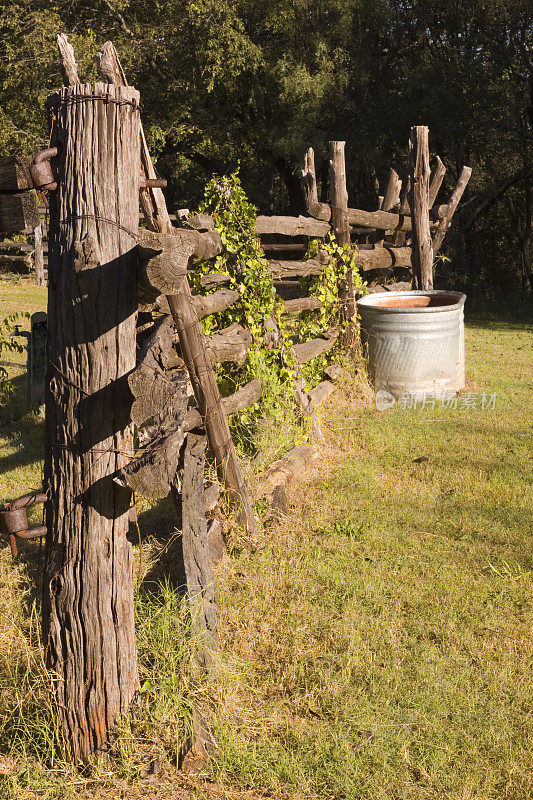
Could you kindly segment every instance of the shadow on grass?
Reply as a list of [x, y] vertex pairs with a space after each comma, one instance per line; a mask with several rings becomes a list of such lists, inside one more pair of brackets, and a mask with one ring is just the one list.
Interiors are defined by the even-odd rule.
[[179, 522], [170, 494], [146, 510], [138, 513], [138, 525], [139, 531], [136, 530], [136, 526], [130, 526], [130, 531], [128, 537], [132, 543], [137, 544], [139, 539], [139, 532], [142, 541], [152, 537], [161, 540], [168, 538], [173, 534]]
[[165, 586], [178, 591], [179, 595], [183, 597], [186, 593], [186, 577], [183, 558], [181, 533], [178, 531], [164, 544], [155, 561], [147, 572], [141, 583], [140, 590], [141, 594], [148, 594], [152, 596], [158, 596]]
[[518, 330], [522, 331], [533, 326], [533, 305], [530, 299], [513, 304], [499, 302], [497, 306], [493, 301], [468, 303], [468, 297], [465, 307], [465, 323], [467, 327], [477, 327], [492, 330]]
[[[33, 414], [28, 414], [18, 421], [16, 431], [6, 430], [7, 425], [0, 426], [0, 437], [4, 436], [9, 439], [9, 443], [13, 449], [13, 452], [0, 457], [0, 474], [23, 468], [43, 460], [44, 456], [44, 421]], [[41, 488], [34, 486], [25, 488], [31, 490]]]
[[181, 531], [181, 522], [170, 495], [147, 510], [142, 512], [138, 516], [138, 527], [131, 524], [128, 537], [131, 543], [142, 548], [144, 542], [151, 541], [155, 551], [155, 558], [143, 579], [140, 588], [141, 593], [158, 594], [164, 584], [184, 594], [185, 576], [183, 561]]
[[32, 407], [28, 399], [27, 386], [27, 374], [23, 373], [10, 379], [8, 382], [12, 385], [13, 391], [0, 394], [0, 435], [3, 427], [13, 424], [22, 416], [32, 411]]
[[[12, 561], [14, 567], [22, 567], [25, 574], [24, 585], [24, 594], [22, 605], [26, 617], [30, 616], [34, 605], [39, 610], [41, 605], [45, 543], [44, 536], [42, 540], [26, 540], [17, 539], [17, 548], [18, 554]], [[2, 538], [0, 550], [9, 550], [9, 542]]]

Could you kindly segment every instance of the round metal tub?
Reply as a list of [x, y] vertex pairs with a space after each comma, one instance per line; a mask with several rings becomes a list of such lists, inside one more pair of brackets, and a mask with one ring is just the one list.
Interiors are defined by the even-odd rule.
[[466, 297], [463, 293], [450, 291], [434, 290], [430, 291], [383, 292], [367, 295], [356, 302], [361, 322], [361, 333], [363, 344], [367, 347], [370, 376], [376, 390], [386, 390], [397, 399], [406, 394], [418, 396], [436, 397], [453, 394], [464, 388], [465, 373], [464, 368], [465, 355], [464, 346], [464, 305]]

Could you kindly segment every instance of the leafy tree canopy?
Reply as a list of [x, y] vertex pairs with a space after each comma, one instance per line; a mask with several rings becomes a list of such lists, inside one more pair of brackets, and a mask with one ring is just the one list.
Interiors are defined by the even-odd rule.
[[[296, 174], [305, 146], [314, 145], [318, 164], [325, 161], [328, 139], [346, 139], [350, 204], [370, 208], [375, 201], [377, 180], [382, 182], [389, 164], [406, 173], [408, 129], [415, 124], [429, 124], [431, 149], [442, 157], [448, 169], [445, 186], [449, 191], [462, 164], [473, 166], [473, 179], [458, 219], [456, 234], [449, 241], [461, 276], [471, 282], [483, 276], [494, 280], [510, 271], [519, 286], [531, 281], [532, 212], [531, 141], [533, 94], [532, 24], [527, 0], [297, 0], [233, 0], [13, 0], [0, 11], [0, 147], [3, 153], [24, 150], [31, 153], [48, 140], [43, 100], [61, 81], [55, 38], [58, 31], [67, 32], [76, 51], [82, 80], [97, 79], [93, 55], [107, 38], [115, 43], [129, 80], [141, 90], [144, 124], [161, 173], [169, 179], [169, 197], [176, 206], [195, 206], [211, 173], [232, 173], [240, 162], [243, 184], [251, 199], [264, 211], [298, 210], [300, 199]], [[504, 260], [506, 270], [485, 266]]]

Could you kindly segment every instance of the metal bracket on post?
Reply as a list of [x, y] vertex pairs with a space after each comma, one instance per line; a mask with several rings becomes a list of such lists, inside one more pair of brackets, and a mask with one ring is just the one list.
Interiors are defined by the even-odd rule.
[[58, 152], [58, 147], [51, 147], [41, 151], [35, 156], [34, 160], [30, 166], [30, 173], [34, 187], [38, 190], [48, 190], [52, 191], [57, 189], [57, 182], [53, 174], [51, 165], [49, 159], [57, 156]]
[[[51, 147], [38, 152], [29, 168], [34, 188], [40, 191], [46, 190], [53, 191], [57, 189], [57, 181], [53, 173], [49, 159], [50, 159], [58, 156], [58, 147]], [[139, 189], [162, 188], [166, 188], [168, 182], [164, 179], [148, 178], [140, 176]]]
[[167, 188], [167, 180], [165, 179], [147, 178], [142, 176], [140, 180], [139, 189], [158, 188]]
[[0, 531], [9, 536], [12, 556], [15, 558], [18, 554], [16, 541], [16, 537], [26, 540], [45, 536], [47, 532], [47, 527], [43, 525], [28, 529], [27, 509], [39, 504], [45, 503], [48, 498], [47, 493], [36, 493], [36, 494], [24, 496], [10, 502], [4, 504], [0, 510]]

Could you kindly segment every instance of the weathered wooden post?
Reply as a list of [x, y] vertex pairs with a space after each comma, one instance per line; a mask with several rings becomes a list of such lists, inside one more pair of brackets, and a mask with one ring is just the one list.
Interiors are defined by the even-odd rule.
[[428, 204], [430, 209], [432, 208], [436, 200], [438, 193], [446, 172], [446, 168], [440, 157], [436, 155], [436, 162], [435, 167], [430, 176], [429, 193], [429, 197]]
[[28, 394], [31, 405], [42, 406], [45, 401], [46, 354], [47, 324], [47, 317], [46, 313], [41, 311], [31, 315], [31, 331], [28, 343], [27, 365], [28, 383]]
[[126, 377], [135, 366], [135, 330], [137, 306], [137, 238], [139, 210], [140, 153], [139, 93], [133, 88], [95, 84], [73, 84], [48, 98], [55, 117], [52, 146], [59, 147], [56, 161], [57, 191], [51, 192], [47, 364], [45, 479], [49, 494], [46, 512], [47, 535], [43, 589], [43, 631], [47, 665], [53, 673], [64, 736], [70, 757], [82, 762], [106, 746], [118, 717], [127, 711], [139, 688], [134, 630], [133, 591], [131, 548], [126, 538], [130, 492], [113, 481], [113, 476], [132, 455], [131, 400]]
[[389, 173], [383, 199], [380, 204], [380, 210], [387, 211], [391, 210], [400, 203], [400, 194], [402, 182], [399, 178], [398, 174], [391, 166]]
[[330, 157], [330, 189], [331, 211], [331, 224], [335, 234], [338, 243], [342, 245], [350, 244], [350, 234], [348, 218], [348, 197], [346, 185], [345, 158], [345, 142], [341, 141], [329, 141]]
[[301, 181], [307, 212], [311, 216], [320, 220], [329, 221], [331, 217], [331, 208], [325, 203], [319, 202], [315, 167], [314, 150], [310, 146], [306, 151], [304, 158], [304, 168], [301, 175]]
[[188, 598], [191, 611], [192, 628], [194, 633], [195, 659], [198, 666], [209, 671], [213, 657], [218, 649], [216, 610], [216, 585], [210, 559], [207, 525], [204, 509], [204, 480], [206, 437], [195, 433], [188, 433], [186, 441], [183, 466], [182, 501], [182, 553], [185, 572]]
[[452, 218], [457, 208], [472, 174], [472, 168], [467, 166], [463, 166], [460, 172], [455, 186], [443, 210], [443, 214], [433, 239], [433, 247], [434, 253], [438, 252], [441, 246], [445, 236], [450, 227]]
[[36, 285], [41, 286], [45, 286], [46, 284], [44, 268], [43, 234], [43, 225], [41, 221], [34, 229], [34, 258], [35, 280]]
[[[331, 214], [331, 225], [338, 244], [343, 245], [350, 245], [350, 228], [348, 218], [348, 197], [346, 183], [345, 156], [345, 141], [329, 141], [330, 159], [330, 192]], [[345, 319], [351, 321], [355, 315], [355, 301], [353, 287], [353, 276], [350, 268], [346, 277], [346, 284], [342, 291]], [[351, 340], [352, 336], [348, 332], [347, 341]]]
[[433, 290], [433, 246], [430, 229], [429, 210], [429, 183], [430, 179], [428, 130], [428, 126], [416, 126], [411, 128], [409, 145], [410, 159], [410, 172], [411, 190], [409, 194], [409, 200], [412, 218], [412, 254], [413, 274], [412, 285], [413, 289]]

